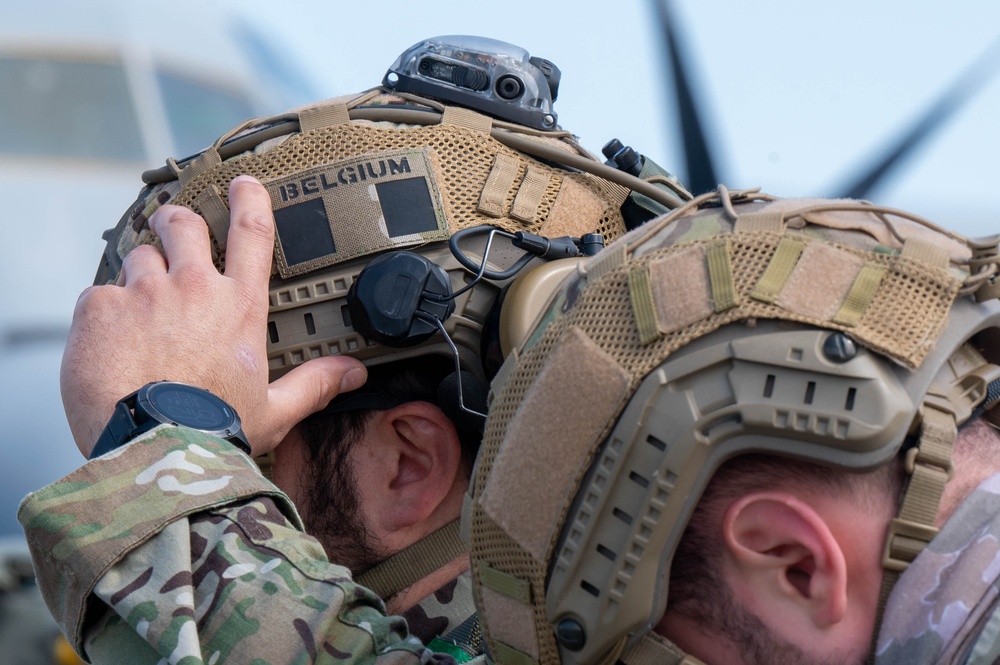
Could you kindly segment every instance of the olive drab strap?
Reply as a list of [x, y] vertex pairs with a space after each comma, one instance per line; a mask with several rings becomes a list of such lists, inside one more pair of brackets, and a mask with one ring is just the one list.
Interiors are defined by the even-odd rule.
[[372, 568], [354, 577], [357, 583], [369, 588], [382, 598], [388, 598], [398, 593], [467, 552], [467, 547], [460, 537], [460, 521], [456, 520], [384, 560]]
[[924, 403], [921, 407], [921, 430], [919, 444], [908, 451], [905, 457], [905, 470], [909, 477], [898, 515], [890, 522], [882, 563], [884, 570], [873, 635], [870, 662], [874, 662], [883, 615], [890, 594], [900, 575], [937, 534], [939, 530], [934, 526], [940, 501], [945, 485], [952, 474], [952, 449], [958, 433], [954, 415]]
[[702, 661], [685, 653], [665, 638], [653, 632], [648, 632], [634, 646], [626, 650], [621, 656], [618, 662], [623, 665], [705, 665]]

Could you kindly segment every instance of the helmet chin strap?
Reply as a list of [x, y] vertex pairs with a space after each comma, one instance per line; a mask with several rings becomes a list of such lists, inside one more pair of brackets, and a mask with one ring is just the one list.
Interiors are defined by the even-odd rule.
[[644, 635], [630, 648], [620, 655], [618, 662], [627, 665], [705, 665], [702, 661], [686, 653], [667, 639], [653, 632], [649, 632]]
[[467, 553], [467, 547], [460, 537], [460, 520], [456, 520], [441, 528], [391, 556], [364, 572], [354, 576], [355, 582], [369, 588], [383, 599], [388, 599], [462, 555]]
[[874, 663], [883, 616], [891, 592], [900, 575], [937, 534], [939, 530], [934, 526], [944, 487], [953, 474], [952, 452], [957, 433], [956, 415], [923, 402], [920, 410], [921, 426], [919, 443], [905, 453], [904, 467], [909, 479], [903, 492], [899, 513], [889, 524], [882, 562], [884, 570], [873, 631], [869, 661]]

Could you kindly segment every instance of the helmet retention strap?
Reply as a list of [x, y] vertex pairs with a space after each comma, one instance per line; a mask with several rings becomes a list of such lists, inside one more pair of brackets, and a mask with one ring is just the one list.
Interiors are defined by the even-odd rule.
[[939, 531], [934, 525], [944, 488], [953, 473], [952, 452], [957, 433], [957, 425], [953, 414], [925, 403], [921, 407], [921, 433], [917, 446], [909, 450], [905, 457], [905, 470], [909, 477], [904, 491], [898, 516], [889, 523], [882, 563], [884, 570], [872, 640], [869, 662], [874, 662], [883, 615], [891, 592], [900, 575]]
[[466, 553], [467, 549], [460, 536], [460, 527], [459, 520], [455, 520], [404, 549], [392, 555], [372, 568], [354, 577], [356, 582], [371, 589], [383, 599], [393, 596], [438, 569]]

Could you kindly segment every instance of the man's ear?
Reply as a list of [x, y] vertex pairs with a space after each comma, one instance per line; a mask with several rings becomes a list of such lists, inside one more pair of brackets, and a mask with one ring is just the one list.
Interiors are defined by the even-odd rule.
[[[454, 494], [460, 495], [464, 488], [453, 489], [461, 472], [462, 456], [461, 443], [454, 424], [436, 405], [420, 401], [405, 403], [381, 413], [370, 433], [378, 437], [368, 449], [374, 455], [367, 462], [379, 466], [356, 474], [364, 501], [373, 500], [380, 505], [378, 518], [385, 533], [417, 528], [436, 513], [444, 510]], [[375, 486], [368, 488], [363, 486], [366, 477], [373, 479]], [[356, 471], [359, 463], [364, 465], [365, 460], [355, 459]]]
[[[827, 523], [816, 509], [792, 495], [784, 492], [756, 492], [743, 496], [728, 507], [723, 517], [723, 536], [732, 570], [728, 580], [744, 603], [754, 606], [759, 617], [773, 617], [777, 624], [789, 630], [813, 628], [825, 630], [844, 620], [847, 610], [847, 567], [843, 550]], [[805, 619], [811, 626], [801, 624]]]

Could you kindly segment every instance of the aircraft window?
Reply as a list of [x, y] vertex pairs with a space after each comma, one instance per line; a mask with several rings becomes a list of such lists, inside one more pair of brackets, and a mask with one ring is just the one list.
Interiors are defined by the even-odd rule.
[[157, 71], [157, 77], [166, 107], [170, 125], [178, 152], [178, 157], [186, 157], [207, 147], [220, 135], [254, 115], [250, 101], [235, 92], [214, 87], [163, 71]]
[[125, 75], [119, 62], [77, 61], [39, 57], [20, 57], [0, 56], [0, 154], [9, 154], [118, 160], [140, 160], [144, 158], [142, 141], [135, 111], [130, 100]]

